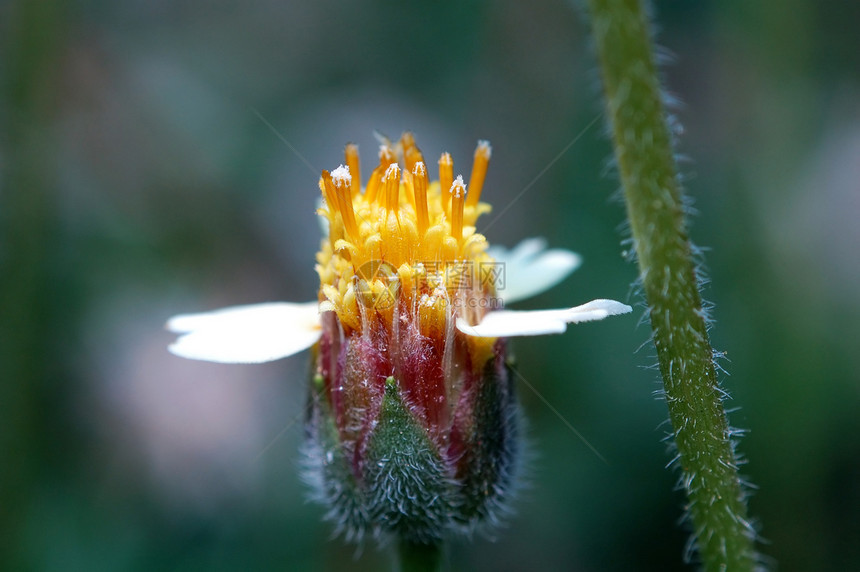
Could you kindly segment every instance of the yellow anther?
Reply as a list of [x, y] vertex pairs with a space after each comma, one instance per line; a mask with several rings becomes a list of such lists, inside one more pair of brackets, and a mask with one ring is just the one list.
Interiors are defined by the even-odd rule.
[[380, 186], [381, 179], [387, 167], [379, 165], [372, 172], [369, 180], [365, 189], [365, 198], [368, 203], [374, 203]]
[[[439, 336], [447, 335], [452, 310], [450, 305], [457, 296], [491, 296], [493, 285], [474, 280], [475, 289], [465, 293], [455, 279], [469, 267], [469, 261], [481, 263], [489, 260], [485, 237], [475, 233], [474, 221], [488, 206], [475, 207], [485, 176], [490, 149], [486, 143], [479, 143], [468, 191], [462, 176], [454, 177], [452, 157], [446, 152], [439, 160], [439, 182], [430, 182], [428, 166], [410, 133], [406, 133], [393, 145], [386, 141], [379, 149], [379, 159], [362, 192], [358, 146], [349, 143], [344, 149], [346, 166], [322, 174], [319, 187], [327, 205], [318, 211], [327, 217], [329, 232], [317, 256], [317, 270], [321, 281], [320, 300], [328, 311], [335, 311], [346, 331], [367, 329], [369, 321], [380, 321], [390, 327], [394, 318], [393, 307], [381, 303], [394, 299], [402, 311], [414, 313], [423, 335], [430, 331]], [[361, 275], [361, 269], [381, 261], [397, 271], [383, 279]]]
[[461, 175], [458, 175], [450, 188], [451, 201], [451, 235], [459, 243], [462, 239], [464, 202], [466, 198], [466, 188]]
[[423, 237], [429, 225], [429, 221], [427, 197], [427, 190], [428, 180], [426, 167], [423, 161], [419, 161], [414, 166], [412, 171], [413, 177], [413, 183], [417, 220], [418, 234], [419, 238]]
[[450, 154], [446, 152], [447, 153], [443, 153], [438, 163], [439, 167], [439, 177], [443, 212], [447, 215], [449, 211], [448, 207], [449, 203], [449, 191], [453, 183], [453, 161]]
[[325, 176], [323, 175], [319, 180], [318, 185], [324, 199], [326, 207], [332, 220], [335, 215], [338, 211], [338, 206], [333, 187], [328, 187], [325, 183]]
[[485, 179], [492, 150], [488, 141], [480, 140], [474, 154], [474, 160], [469, 185], [469, 195], [466, 206], [474, 207], [478, 204]]
[[423, 155], [419, 149], [415, 146], [412, 146], [404, 151], [404, 158], [405, 168], [407, 172], [412, 172], [417, 162], [423, 162], [424, 160]]
[[348, 168], [340, 168], [335, 170], [335, 174], [334, 178], [328, 171], [322, 171], [322, 176], [326, 190], [327, 196], [334, 197], [338, 208], [341, 212], [344, 226], [349, 236], [354, 240], [359, 239], [361, 235], [355, 220], [350, 185], [350, 178]]
[[392, 149], [387, 145], [384, 144], [380, 146], [379, 155], [379, 164], [373, 172], [367, 186], [365, 195], [369, 203], [375, 202], [380, 186], [381, 181], [384, 177], [387, 170], [391, 164], [397, 162], [396, 156]]
[[395, 163], [391, 163], [388, 167], [382, 179], [382, 183], [384, 187], [383, 205], [387, 210], [395, 212], [399, 209], [400, 167]]
[[396, 163], [397, 159], [396, 155], [389, 145], [381, 145], [379, 153], [380, 162], [380, 166], [387, 168], [391, 163]]
[[360, 164], [358, 148], [356, 144], [350, 143], [345, 146], [345, 158], [347, 166], [351, 175], [351, 194], [353, 198], [360, 193], [361, 186], [360, 169]]
[[410, 149], [415, 147], [415, 141], [414, 136], [411, 132], [407, 131], [401, 135], [400, 146], [404, 161], [409, 150]]

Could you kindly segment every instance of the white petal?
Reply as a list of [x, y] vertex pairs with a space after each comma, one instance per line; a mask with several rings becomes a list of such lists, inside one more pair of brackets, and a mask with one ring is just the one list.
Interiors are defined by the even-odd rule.
[[176, 355], [187, 358], [223, 363], [259, 363], [276, 360], [300, 352], [316, 343], [321, 334], [319, 312], [319, 304], [315, 302], [300, 304], [281, 302], [232, 307], [205, 313], [180, 315], [171, 318], [165, 326], [171, 331], [183, 334], [168, 349]]
[[457, 328], [465, 334], [478, 337], [507, 337], [551, 334], [564, 332], [568, 324], [599, 320], [609, 316], [631, 312], [633, 308], [618, 301], [598, 299], [576, 307], [565, 309], [530, 311], [497, 311], [488, 313], [478, 325], [471, 326], [461, 318], [457, 319]]
[[540, 238], [525, 239], [510, 251], [500, 247], [491, 247], [487, 253], [497, 261], [505, 265], [504, 273], [505, 279], [504, 284], [498, 284], [497, 294], [506, 304], [531, 297], [549, 289], [563, 280], [581, 264], [581, 257], [573, 252], [562, 249], [545, 250], [546, 242]]
[[491, 245], [487, 250], [488, 254], [497, 260], [513, 261], [530, 258], [546, 248], [546, 243], [545, 239], [537, 237], [532, 237], [521, 241], [518, 245], [511, 249], [507, 249], [497, 245]]

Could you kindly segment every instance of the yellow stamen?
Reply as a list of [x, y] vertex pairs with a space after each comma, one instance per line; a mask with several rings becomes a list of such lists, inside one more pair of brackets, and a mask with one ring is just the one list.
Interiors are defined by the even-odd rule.
[[379, 164], [374, 170], [366, 188], [365, 194], [368, 202], [371, 203], [375, 202], [381, 181], [390, 164], [396, 163], [396, 157], [394, 153], [388, 145], [381, 145], [379, 152]]
[[413, 134], [410, 132], [405, 132], [401, 138], [401, 144], [405, 169], [405, 172], [410, 173], [413, 171], [415, 164], [419, 161], [423, 161], [423, 156], [419, 148], [416, 146]]
[[402, 155], [405, 161], [406, 156], [409, 149], [415, 147], [415, 143], [414, 136], [411, 132], [407, 131], [401, 135], [400, 144]]
[[429, 225], [427, 194], [428, 177], [425, 165], [422, 160], [416, 163], [412, 172], [413, 176], [414, 195], [418, 227], [418, 235], [421, 239], [426, 232]]
[[400, 170], [397, 163], [390, 164], [383, 177], [382, 182], [384, 186], [384, 190], [383, 205], [388, 211], [397, 212], [399, 208]]
[[373, 203], [376, 199], [382, 176], [384, 173], [387, 166], [384, 168], [380, 165], [375, 168], [372, 172], [369, 180], [365, 189], [365, 196], [368, 203]]
[[438, 163], [439, 167], [439, 177], [441, 196], [443, 211], [446, 215], [448, 214], [449, 198], [449, 191], [453, 182], [453, 161], [450, 154], [446, 152], [447, 153], [443, 153]]
[[[360, 191], [358, 148], [352, 144], [345, 146], [346, 167], [321, 173], [320, 188], [327, 206], [319, 212], [327, 217], [329, 233], [316, 258], [321, 284], [319, 298], [328, 311], [334, 311], [347, 332], [364, 330], [370, 323], [379, 321], [388, 328], [393, 327], [395, 307], [386, 305], [393, 297], [401, 314], [398, 320], [415, 318], [423, 336], [433, 330], [435, 336], [445, 336], [458, 310], [457, 301], [478, 300], [494, 295], [495, 284], [474, 279], [464, 287], [463, 276], [472, 265], [491, 263], [485, 237], [474, 232], [474, 221], [488, 206], [469, 207], [472, 191], [467, 194], [462, 176], [453, 177], [453, 161], [447, 152], [439, 160], [440, 182], [430, 182], [427, 165], [411, 134], [405, 134], [395, 146], [381, 145], [379, 159], [364, 190]], [[481, 305], [468, 319], [474, 324], [485, 311]], [[385, 264], [383, 274], [372, 271]], [[481, 168], [473, 168], [473, 177]]]
[[356, 223], [354, 213], [350, 187], [350, 180], [348, 168], [335, 170], [335, 178], [327, 171], [322, 171], [322, 176], [326, 190], [327, 196], [333, 197], [342, 216], [344, 226], [349, 236], [354, 240], [360, 239], [360, 233]]
[[386, 167], [393, 163], [397, 163], [397, 159], [396, 155], [389, 145], [382, 145], [379, 152], [380, 162], [380, 166]]
[[491, 156], [491, 148], [488, 141], [483, 140], [479, 141], [474, 156], [474, 160], [469, 185], [469, 194], [466, 206], [473, 207], [477, 206], [479, 201], [487, 170], [489, 161]]
[[466, 197], [466, 188], [463, 182], [462, 176], [458, 176], [449, 190], [452, 198], [451, 209], [451, 235], [459, 243], [462, 239], [464, 202]]
[[325, 176], [323, 175], [319, 180], [318, 186], [323, 195], [326, 207], [332, 219], [338, 211], [337, 200], [332, 188], [330, 193], [329, 188], [325, 183]]
[[358, 145], [350, 143], [345, 146], [345, 160], [351, 176], [351, 193], [352, 197], [360, 193], [361, 186], [359, 152], [358, 154]]

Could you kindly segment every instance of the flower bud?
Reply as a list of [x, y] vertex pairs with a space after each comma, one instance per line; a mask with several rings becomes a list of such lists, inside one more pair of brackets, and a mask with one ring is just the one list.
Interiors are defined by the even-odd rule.
[[439, 181], [430, 182], [424, 157], [408, 132], [397, 144], [380, 146], [379, 163], [361, 189], [357, 146], [346, 145], [346, 166], [323, 172], [319, 184], [324, 203], [318, 210], [326, 233], [316, 257], [320, 286], [316, 300], [305, 305], [286, 302], [233, 307], [206, 313], [174, 316], [166, 326], [180, 336], [169, 350], [183, 357], [229, 363], [257, 363], [279, 359], [313, 347], [314, 357], [304, 446], [308, 479], [315, 487], [315, 497], [328, 507], [328, 517], [349, 540], [395, 536], [408, 544], [431, 545], [456, 532], [468, 532], [497, 523], [511, 494], [520, 460], [519, 411], [506, 358], [506, 337], [562, 333], [568, 325], [630, 312], [630, 306], [602, 298], [570, 308], [530, 311], [505, 311], [504, 303], [532, 296], [558, 283], [579, 265], [579, 256], [562, 249], [545, 250], [544, 241], [530, 238], [511, 251], [495, 248], [491, 257], [485, 237], [476, 232], [476, 220], [491, 207], [479, 200], [492, 150], [486, 141], [478, 142], [468, 190], [461, 175], [454, 177], [453, 159], [445, 152], [439, 161]]
[[[528, 312], [505, 311], [496, 287], [504, 288], [504, 266], [488, 254], [486, 238], [475, 231], [476, 219], [491, 208], [479, 200], [491, 151], [487, 142], [479, 142], [470, 179], [471, 195], [446, 152], [439, 161], [439, 182], [430, 182], [423, 156], [408, 133], [394, 146], [382, 145], [376, 167], [362, 192], [353, 177], [359, 171], [355, 148], [347, 148], [345, 167], [323, 172], [320, 185], [325, 204], [317, 212], [326, 219], [328, 232], [317, 255], [321, 330], [315, 352], [305, 451], [309, 480], [315, 486], [316, 498], [328, 507], [328, 516], [348, 539], [399, 537], [401, 541], [431, 545], [456, 532], [466, 533], [497, 523], [512, 492], [520, 456], [519, 411], [506, 358], [506, 336], [562, 333], [569, 324], [631, 311], [628, 306], [609, 300], [597, 300], [574, 308]], [[517, 288], [505, 292], [509, 299], [535, 292], [567, 275], [579, 263], [575, 254], [557, 250], [542, 254], [542, 241], [524, 242], [509, 258], [528, 269]]]
[[[518, 432], [519, 413], [508, 368], [505, 363], [505, 342], [497, 340], [484, 364], [471, 364], [466, 337], [452, 332], [449, 339], [435, 340], [420, 334], [408, 312], [398, 311], [401, 330], [395, 334], [382, 328], [357, 335], [346, 334], [334, 315], [327, 316], [316, 358], [317, 372], [313, 379], [305, 449], [307, 473], [316, 490], [316, 498], [328, 507], [328, 517], [349, 540], [359, 540], [368, 535], [381, 539], [394, 535], [408, 541], [431, 544], [458, 532], [468, 533], [483, 525], [497, 523], [512, 492], [521, 444]], [[448, 349], [450, 364], [443, 363]]]

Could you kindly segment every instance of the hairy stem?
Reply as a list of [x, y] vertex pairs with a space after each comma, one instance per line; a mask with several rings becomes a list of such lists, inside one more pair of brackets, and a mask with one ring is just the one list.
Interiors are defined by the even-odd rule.
[[401, 538], [398, 543], [399, 569], [402, 572], [436, 572], [441, 570], [443, 548], [441, 544], [427, 544], [412, 542]]
[[684, 218], [683, 201], [651, 43], [649, 22], [639, 0], [588, 0], [602, 75], [608, 116], [638, 262], [667, 401], [689, 513], [694, 529], [693, 539], [705, 570], [750, 570], [755, 568], [754, 532], [748, 522], [744, 491], [738, 476], [736, 457], [717, 379]]

